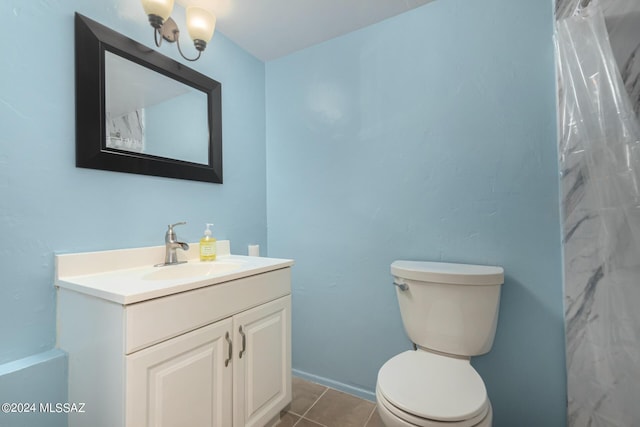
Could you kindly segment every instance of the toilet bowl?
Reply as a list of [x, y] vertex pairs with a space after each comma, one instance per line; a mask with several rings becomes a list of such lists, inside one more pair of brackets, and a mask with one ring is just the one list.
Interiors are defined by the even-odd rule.
[[487, 353], [491, 349], [496, 330], [501, 286], [505, 278], [502, 267], [414, 261], [395, 261], [391, 266], [404, 327], [416, 349], [397, 354], [379, 369], [376, 390], [377, 407], [382, 422], [388, 427], [491, 427], [493, 415], [492, 408], [483, 380], [470, 363], [471, 356]]

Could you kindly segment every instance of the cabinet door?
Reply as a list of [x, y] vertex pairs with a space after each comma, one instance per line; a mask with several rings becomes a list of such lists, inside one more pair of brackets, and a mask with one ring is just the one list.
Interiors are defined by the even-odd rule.
[[233, 427], [262, 427], [279, 413], [291, 400], [291, 324], [290, 320], [291, 302], [290, 296], [286, 296], [234, 316], [234, 341], [235, 345], [234, 366], [234, 400], [233, 404], [234, 410]]
[[225, 361], [229, 358], [232, 323], [232, 319], [226, 319], [158, 344], [130, 355], [126, 357], [126, 425], [130, 427], [183, 427], [187, 426], [210, 427], [229, 427], [232, 423], [232, 364], [230, 360], [225, 367]]

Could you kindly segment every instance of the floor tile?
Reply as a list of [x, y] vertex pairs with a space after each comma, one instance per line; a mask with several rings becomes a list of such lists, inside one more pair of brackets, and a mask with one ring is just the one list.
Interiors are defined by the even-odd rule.
[[378, 413], [377, 409], [374, 409], [372, 414], [370, 418], [365, 427], [385, 427]]
[[277, 427], [293, 427], [300, 418], [300, 417], [291, 413], [287, 412], [287, 413], [281, 415], [280, 421], [277, 425]]
[[294, 426], [297, 427], [327, 427], [322, 425], [304, 418], [303, 418]]
[[297, 378], [298, 377], [292, 377], [292, 401], [288, 410], [291, 412], [302, 416], [316, 401], [327, 389], [327, 387]]
[[374, 406], [372, 402], [367, 401], [333, 389], [328, 389], [303, 417], [308, 419], [323, 424], [328, 427], [363, 427], [367, 421]]

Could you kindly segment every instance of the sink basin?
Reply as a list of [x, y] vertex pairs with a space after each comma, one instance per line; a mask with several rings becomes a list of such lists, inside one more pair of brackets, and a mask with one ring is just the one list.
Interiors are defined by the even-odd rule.
[[196, 261], [183, 264], [159, 267], [154, 271], [143, 276], [144, 280], [167, 280], [184, 279], [222, 274], [236, 270], [241, 267], [241, 263], [223, 261], [203, 262]]

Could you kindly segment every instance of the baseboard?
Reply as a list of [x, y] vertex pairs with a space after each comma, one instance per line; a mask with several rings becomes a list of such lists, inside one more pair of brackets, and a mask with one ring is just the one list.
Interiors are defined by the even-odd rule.
[[309, 381], [323, 385], [370, 401], [375, 402], [376, 400], [374, 392], [353, 386], [348, 385], [340, 382], [305, 372], [297, 369], [292, 370], [293, 375]]

